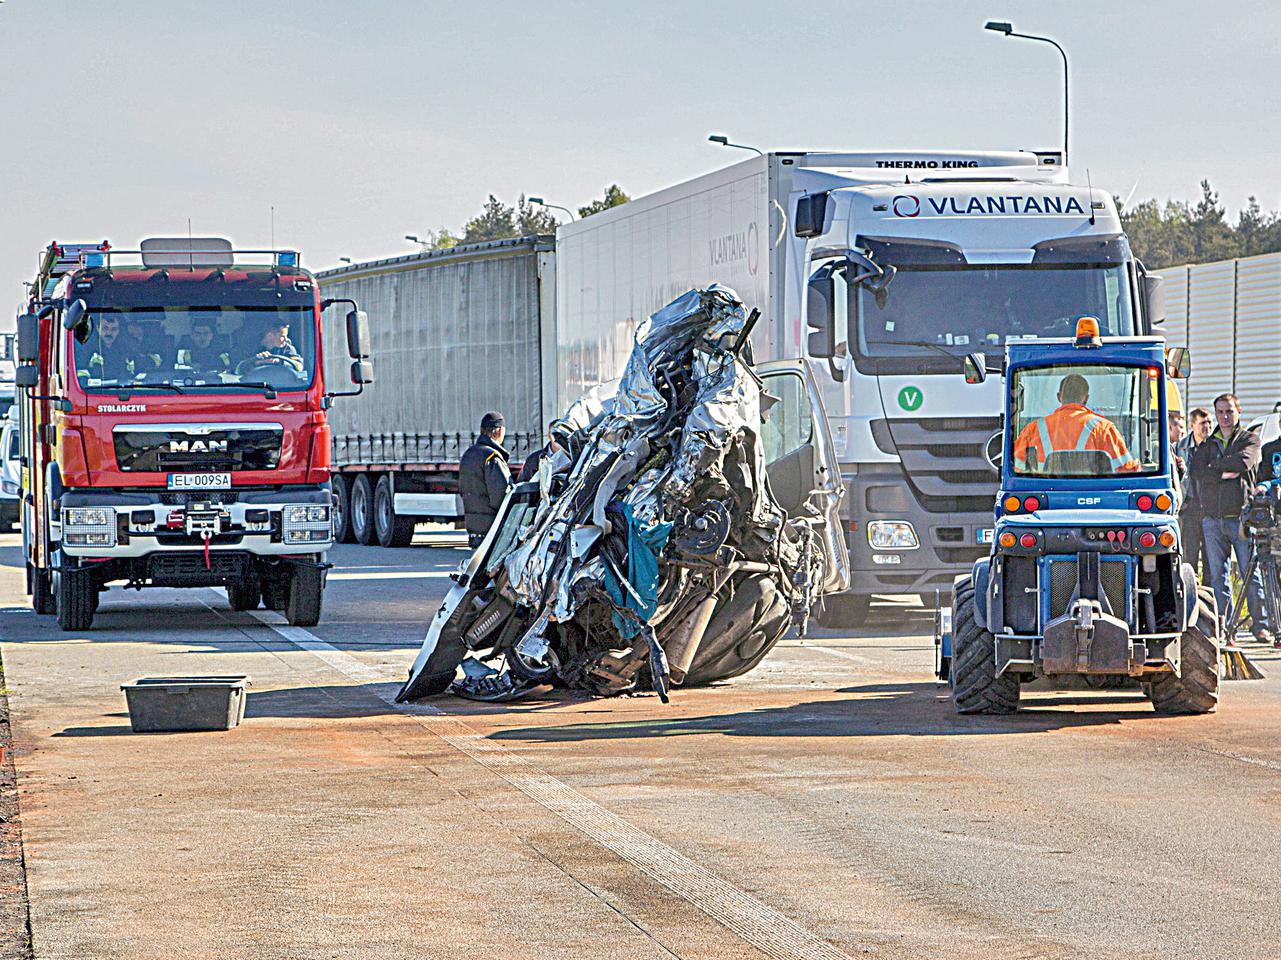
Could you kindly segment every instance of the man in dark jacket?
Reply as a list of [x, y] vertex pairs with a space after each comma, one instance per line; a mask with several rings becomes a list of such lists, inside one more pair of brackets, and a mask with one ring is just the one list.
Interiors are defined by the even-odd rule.
[[1191, 471], [1193, 456], [1197, 448], [1207, 440], [1214, 426], [1208, 411], [1198, 406], [1190, 412], [1190, 431], [1175, 443], [1175, 454], [1184, 461], [1184, 475], [1183, 498], [1179, 516], [1183, 554], [1185, 559], [1198, 573], [1198, 580], [1202, 577], [1202, 569], [1208, 577], [1209, 564], [1202, 534], [1201, 512]]
[[[1225, 394], [1216, 398], [1214, 405], [1217, 427], [1207, 440], [1198, 446], [1193, 453], [1191, 472], [1202, 517], [1202, 529], [1209, 562], [1209, 581], [1214, 590], [1221, 615], [1225, 620], [1232, 610], [1229, 576], [1229, 556], [1234, 554], [1243, 576], [1249, 566], [1250, 545], [1240, 528], [1241, 513], [1254, 484], [1254, 475], [1260, 461], [1260, 441], [1257, 435], [1241, 426], [1239, 404], [1235, 395]], [[1256, 569], [1254, 576], [1244, 586], [1255, 639], [1270, 643], [1272, 625], [1268, 623], [1260, 572]]]
[[539, 467], [541, 461], [553, 455], [562, 448], [551, 433], [551, 429], [555, 422], [548, 423], [548, 441], [546, 445], [535, 451], [525, 460], [518, 478], [518, 482], [523, 483], [537, 480]]
[[502, 414], [490, 411], [482, 417], [479, 439], [464, 453], [460, 463], [459, 492], [463, 500], [465, 515], [465, 527], [469, 536], [469, 546], [475, 547], [482, 541], [493, 522], [511, 483], [508, 452], [501, 446], [506, 433]]

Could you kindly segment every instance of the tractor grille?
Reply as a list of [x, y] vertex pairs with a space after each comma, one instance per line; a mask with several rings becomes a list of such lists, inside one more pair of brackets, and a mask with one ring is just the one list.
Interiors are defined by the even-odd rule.
[[1004, 603], [1004, 624], [1018, 634], [1035, 634], [1037, 630], [1037, 582], [1035, 557], [1006, 557], [1002, 562], [1002, 576]]
[[[1077, 584], [1077, 559], [1065, 560], [1053, 560], [1049, 562], [1050, 590], [1050, 609], [1044, 619], [1048, 620], [1065, 614]], [[1112, 608], [1112, 615], [1128, 622], [1127, 591], [1127, 566], [1124, 560], [1103, 558], [1100, 567], [1100, 576], [1103, 592]]]

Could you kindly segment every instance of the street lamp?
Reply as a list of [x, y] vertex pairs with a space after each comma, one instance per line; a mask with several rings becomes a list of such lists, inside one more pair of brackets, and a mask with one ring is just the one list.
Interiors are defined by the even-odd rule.
[[566, 212], [572, 221], [577, 219], [573, 212], [569, 208], [562, 206], [545, 202], [542, 197], [526, 197], [528, 203], [544, 207], [562, 210]]
[[1048, 37], [1015, 32], [1010, 22], [990, 21], [985, 24], [985, 29], [1012, 37], [1022, 38], [1049, 43], [1057, 49], [1063, 59], [1063, 90], [1064, 110], [1063, 161], [1066, 167], [1068, 160], [1069, 113], [1069, 74], [1068, 59], [1066, 53], [1060, 44]]
[[730, 142], [727, 136], [719, 135], [710, 135], [708, 140], [726, 147], [753, 151], [760, 156], [764, 156], [764, 152], [755, 147], [748, 145], [744, 145]]

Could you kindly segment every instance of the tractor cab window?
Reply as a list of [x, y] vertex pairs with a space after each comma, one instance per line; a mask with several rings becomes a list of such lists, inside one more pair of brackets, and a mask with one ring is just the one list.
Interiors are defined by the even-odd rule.
[[1016, 370], [1010, 379], [1013, 436], [1012, 465], [1015, 474], [1051, 477], [1077, 478], [1160, 473], [1165, 465], [1159, 391], [1164, 386], [1159, 368], [1098, 364], [1071, 364]]

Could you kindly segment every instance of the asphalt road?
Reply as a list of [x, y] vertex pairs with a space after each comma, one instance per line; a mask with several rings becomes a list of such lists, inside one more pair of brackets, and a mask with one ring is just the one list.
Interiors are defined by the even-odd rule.
[[[648, 695], [599, 701], [561, 697], [496, 707], [443, 698], [407, 711], [389, 704], [462, 552], [451, 535], [421, 534], [411, 549], [337, 549], [324, 622], [310, 631], [291, 630], [276, 613], [232, 613], [218, 590], [110, 592], [90, 633], [68, 634], [28, 610], [16, 536], [0, 536], [0, 638], [12, 717], [35, 955], [44, 958], [589, 957], [1272, 958], [1281, 954], [1281, 661], [1269, 651], [1258, 659], [1269, 680], [1228, 684], [1217, 716], [1159, 719], [1136, 693], [1027, 694], [1027, 710], [1013, 718], [958, 718], [931, 674], [930, 618], [912, 601], [879, 605], [860, 630], [785, 642], [753, 674], [713, 689], [677, 690], [668, 706]], [[246, 672], [254, 683], [244, 724], [227, 734], [131, 735], [119, 684], [143, 676]]]

